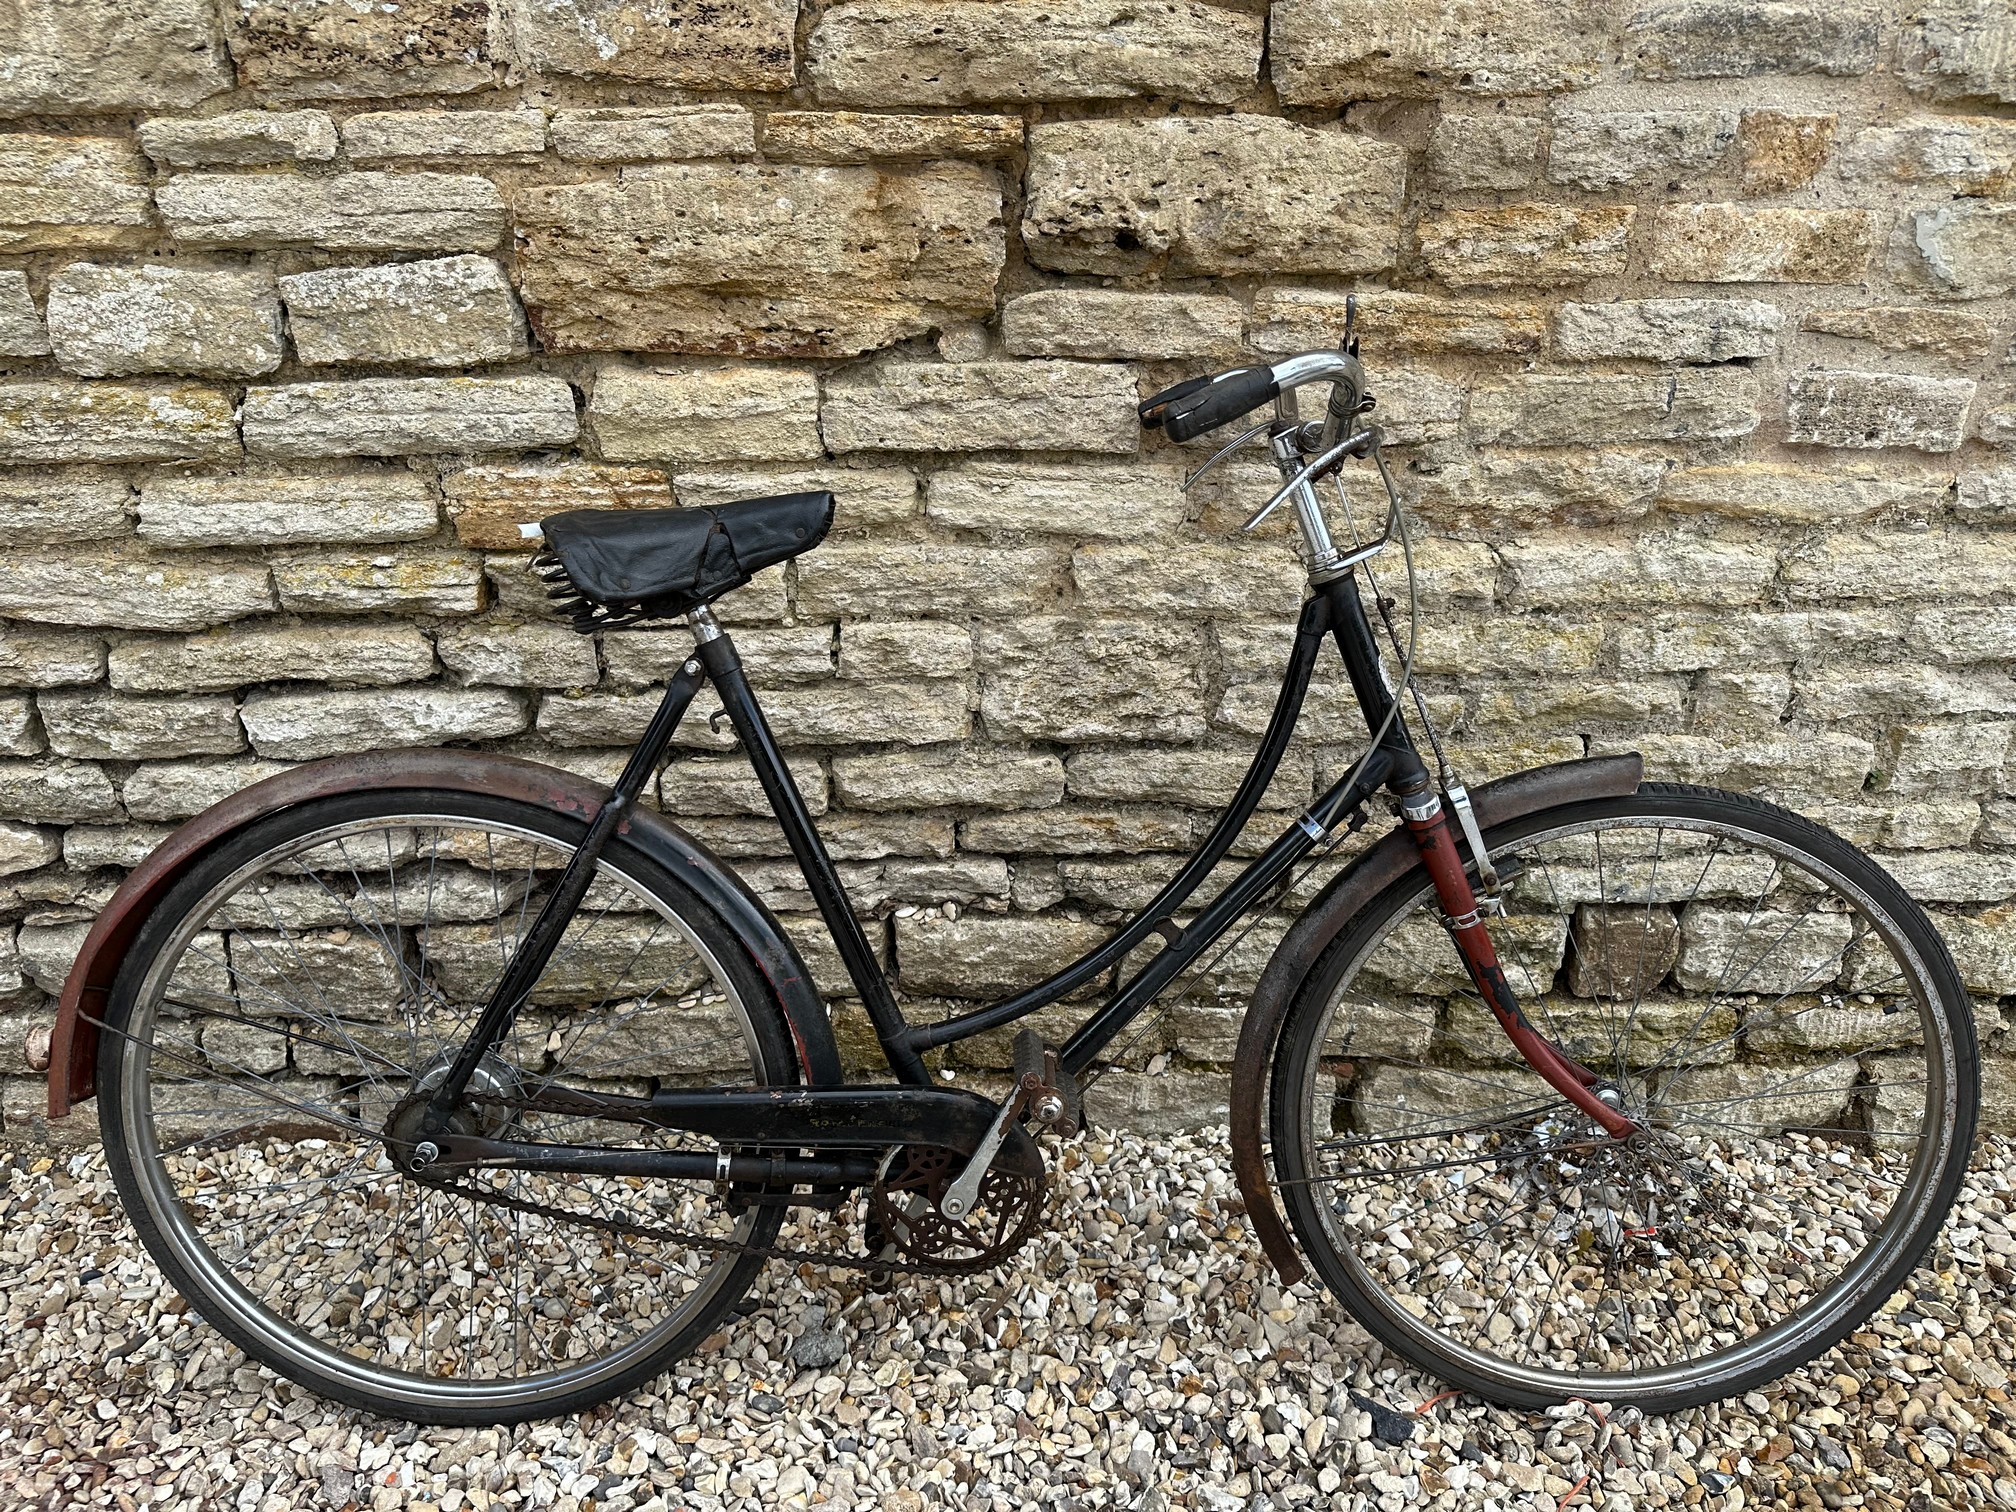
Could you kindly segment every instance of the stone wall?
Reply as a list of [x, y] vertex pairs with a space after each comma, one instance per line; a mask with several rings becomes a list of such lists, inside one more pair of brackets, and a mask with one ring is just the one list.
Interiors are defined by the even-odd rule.
[[[1263, 722], [1302, 580], [1289, 536], [1228, 534], [1266, 480], [1255, 464], [1184, 495], [1186, 453], [1138, 431], [1136, 396], [1189, 373], [1334, 341], [1346, 291], [1359, 294], [1367, 356], [1423, 541], [1425, 677], [1473, 779], [1567, 756], [1640, 747], [1656, 772], [1768, 790], [1867, 844], [1954, 925], [1996, 1051], [1999, 997], [2015, 993], [2016, 409], [2010, 366], [2016, 264], [2016, 19], [1988, 0], [1438, 4], [1417, 0], [832, 0], [23, 0], [0, 15], [0, 1011], [6, 1120], [31, 1134], [41, 1087], [19, 1060], [96, 905], [174, 822], [283, 763], [375, 746], [475, 742], [606, 775], [643, 722], [680, 632], [579, 638], [545, 616], [514, 526], [561, 508], [708, 502], [819, 483], [842, 499], [831, 542], [725, 604], [827, 836], [913, 1003], [1010, 986], [1068, 958], [1170, 868], [1232, 786]], [[1160, 1127], [1217, 1117], [1237, 1009], [1280, 925], [1270, 921], [1108, 1082], [1109, 1110]], [[661, 796], [815, 941], [778, 835], [704, 717], [689, 722]], [[1289, 810], [1341, 770], [1358, 732], [1329, 671], [1269, 807]]]

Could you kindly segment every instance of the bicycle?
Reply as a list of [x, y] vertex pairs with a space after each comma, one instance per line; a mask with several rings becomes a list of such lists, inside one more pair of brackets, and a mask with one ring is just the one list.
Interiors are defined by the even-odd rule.
[[[709, 508], [567, 513], [542, 521], [536, 569], [583, 632], [683, 618], [695, 643], [613, 786], [480, 752], [404, 751], [318, 762], [264, 781], [189, 822], [133, 873], [91, 932], [62, 996], [51, 1074], [52, 1113], [96, 1092], [110, 1168], [135, 1228], [173, 1286], [246, 1353], [319, 1393], [388, 1415], [440, 1422], [509, 1422], [581, 1409], [661, 1374], [726, 1320], [770, 1257], [879, 1272], [972, 1273], [1006, 1261], [1040, 1223], [1047, 1135], [1068, 1133], [1115, 1037], [1383, 804], [1400, 820], [1325, 885], [1280, 941], [1246, 1014], [1233, 1069], [1232, 1153], [1252, 1232], [1288, 1283], [1306, 1272], [1381, 1343], [1453, 1385], [1523, 1408], [1577, 1396], [1663, 1411], [1742, 1392], [1822, 1353], [1861, 1323], [1925, 1255], [1964, 1175], [1979, 1096], [1971, 1006], [1932, 922], [1872, 860], [1802, 816], [1741, 795], [1645, 780], [1636, 756], [1564, 762], [1468, 790], [1450, 764], [1413, 681], [1415, 612], [1403, 641], [1372, 559], [1397, 543], [1412, 583], [1412, 550], [1350, 331], [1338, 348], [1188, 381], [1142, 404], [1142, 421], [1183, 442], [1274, 405], [1205, 465], [1264, 439], [1283, 481], [1248, 527], [1287, 503], [1301, 531], [1310, 585], [1271, 719], [1229, 808], [1154, 899], [1081, 959], [1006, 999], [928, 1024], [906, 1021], [711, 602], [824, 537], [833, 495], [808, 493]], [[640, 799], [702, 684], [718, 694], [879, 1039], [890, 1080], [848, 1086], [826, 1008], [778, 923], [728, 867]], [[1275, 775], [1325, 640], [1338, 648], [1370, 736], [1356, 764], [1232, 880], [1205, 891]], [[934, 1082], [925, 1057], [1104, 980], [1097, 1006], [1061, 1046], [1022, 1029], [1002, 1098]], [[1360, 533], [1342, 480], [1347, 463], [1371, 464], [1387, 501], [1383, 532]], [[1299, 390], [1329, 384], [1323, 418], [1300, 419]], [[1402, 707], [1411, 697], [1436, 764], [1431, 774]], [[1340, 541], [1318, 488], [1328, 482], [1348, 513]], [[1398, 665], [1391, 680], [1361, 578]]]

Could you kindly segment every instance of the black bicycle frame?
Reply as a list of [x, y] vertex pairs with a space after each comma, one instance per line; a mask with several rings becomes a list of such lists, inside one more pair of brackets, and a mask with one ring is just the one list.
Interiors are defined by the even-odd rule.
[[[431, 1097], [429, 1112], [442, 1129], [484, 1053], [502, 1037], [551, 957], [592, 876], [599, 855], [662, 758], [704, 674], [715, 688], [836, 945], [899, 1083], [931, 1085], [921, 1052], [1014, 1022], [1081, 989], [1157, 933], [1163, 947], [1106, 998], [1060, 1050], [1062, 1067], [1078, 1075], [1159, 993], [1216, 942], [1294, 866], [1383, 785], [1404, 800], [1427, 790], [1429, 779], [1386, 682], [1355, 575], [1348, 572], [1316, 586], [1303, 608], [1282, 684], [1259, 747], [1231, 802], [1193, 856], [1144, 908], [1102, 944], [1047, 979], [1011, 997], [937, 1023], [913, 1025], [903, 1017], [745, 674], [731, 638], [702, 615], [696, 653], [670, 682], [656, 716], [510, 963], [449, 1072]], [[1175, 916], [1227, 853], [1257, 808], [1295, 730], [1324, 638], [1334, 639], [1366, 723], [1379, 742], [1185, 926]]]

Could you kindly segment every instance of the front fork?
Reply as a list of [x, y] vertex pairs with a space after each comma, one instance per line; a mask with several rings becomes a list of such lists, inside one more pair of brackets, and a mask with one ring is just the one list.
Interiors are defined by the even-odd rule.
[[1625, 1139], [1638, 1130], [1639, 1124], [1602, 1100], [1594, 1089], [1601, 1076], [1563, 1053], [1533, 1029], [1509, 985], [1492, 940], [1482, 920], [1478, 902], [1442, 803], [1432, 789], [1402, 800], [1402, 815], [1436, 890], [1445, 925], [1478, 992], [1519, 1054], [1549, 1085], [1616, 1139]]

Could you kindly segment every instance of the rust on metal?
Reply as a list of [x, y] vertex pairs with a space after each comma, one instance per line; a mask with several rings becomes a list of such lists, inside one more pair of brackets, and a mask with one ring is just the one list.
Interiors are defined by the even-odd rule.
[[[1268, 1172], [1264, 1125], [1270, 1064], [1296, 988], [1346, 925], [1388, 887], [1419, 865], [1421, 857], [1409, 832], [1397, 826], [1334, 879], [1285, 934], [1260, 979], [1242, 1026], [1233, 1064], [1230, 1109], [1232, 1166], [1246, 1206], [1249, 1225], [1285, 1283], [1301, 1280], [1306, 1272], [1283, 1217]], [[1632, 754], [1563, 763], [1518, 773], [1472, 790], [1472, 800], [1480, 827], [1488, 829], [1564, 803], [1631, 795], [1642, 781], [1643, 759]]]

